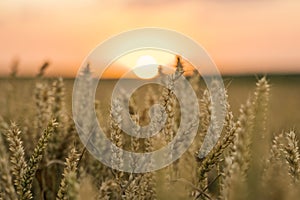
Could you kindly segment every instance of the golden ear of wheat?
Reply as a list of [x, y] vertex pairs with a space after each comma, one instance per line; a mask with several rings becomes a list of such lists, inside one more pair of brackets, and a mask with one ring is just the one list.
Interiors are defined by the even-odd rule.
[[3, 199], [7, 199], [12, 200], [17, 199], [17, 195], [13, 184], [12, 177], [10, 170], [9, 162], [6, 162], [9, 160], [9, 156], [7, 151], [5, 147], [6, 145], [3, 139], [3, 132], [9, 127], [0, 115], [0, 156], [1, 154], [0, 161], [0, 195]]
[[60, 183], [60, 186], [57, 195], [56, 199], [59, 200], [73, 199], [76, 200], [78, 195], [79, 184], [77, 180], [77, 168], [79, 160], [80, 154], [78, 154], [76, 149], [77, 148], [73, 147], [65, 161], [65, 166], [63, 174], [63, 177]]
[[25, 158], [25, 154], [24, 150], [23, 143], [20, 137], [21, 132], [18, 128], [16, 124], [17, 123], [11, 123], [10, 127], [6, 134], [6, 138], [9, 145], [10, 154], [10, 158], [11, 170], [14, 177], [14, 184], [16, 188], [17, 194], [21, 197], [23, 190], [23, 177], [25, 173], [25, 169], [27, 168], [27, 163]]
[[287, 143], [285, 146], [283, 150], [285, 154], [285, 159], [289, 166], [289, 173], [295, 183], [299, 181], [300, 171], [300, 157], [299, 148], [298, 144], [299, 142], [296, 136], [295, 131], [285, 132], [285, 136]]
[[39, 167], [40, 162], [42, 161], [45, 150], [48, 144], [48, 141], [52, 134], [53, 134], [54, 130], [58, 125], [58, 124], [55, 120], [51, 120], [48, 124], [37, 144], [28, 162], [28, 164], [23, 175], [22, 180], [22, 185], [23, 189], [21, 195], [20, 195], [22, 199], [31, 199], [33, 198], [31, 190], [34, 177]]

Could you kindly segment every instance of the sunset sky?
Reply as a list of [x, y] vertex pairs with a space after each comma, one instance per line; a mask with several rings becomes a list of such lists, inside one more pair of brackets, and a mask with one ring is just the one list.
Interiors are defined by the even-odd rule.
[[[101, 42], [114, 35], [127, 30], [144, 27], [158, 27], [171, 29], [184, 34], [194, 39], [205, 48], [217, 65], [220, 71], [225, 74], [254, 73], [300, 73], [300, 0], [294, 0], [163, 0], [80, 0], [70, 1], [48, 0], [1, 0], [0, 5], [0, 75], [9, 74], [11, 66], [14, 60], [19, 60], [20, 75], [33, 75], [37, 73], [39, 67], [45, 60], [51, 63], [47, 75], [75, 76], [84, 58]], [[130, 63], [119, 62], [111, 73], [107, 73], [107, 77], [114, 77], [118, 70]]]

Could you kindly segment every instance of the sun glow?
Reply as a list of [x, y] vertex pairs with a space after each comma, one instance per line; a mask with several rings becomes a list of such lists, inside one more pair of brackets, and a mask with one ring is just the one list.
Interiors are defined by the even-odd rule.
[[158, 73], [158, 64], [156, 60], [152, 56], [148, 55], [142, 55], [144, 56], [140, 56], [137, 61], [136, 64], [133, 69], [134, 74], [140, 78], [145, 79], [150, 79], [155, 77]]

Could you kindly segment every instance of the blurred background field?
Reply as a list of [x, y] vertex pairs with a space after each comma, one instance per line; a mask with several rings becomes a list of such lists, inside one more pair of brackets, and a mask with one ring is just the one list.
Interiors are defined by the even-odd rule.
[[[300, 75], [270, 75], [266, 77], [270, 80], [272, 90], [271, 91], [271, 97], [269, 109], [268, 122], [269, 131], [273, 133], [294, 128], [300, 130]], [[36, 114], [31, 110], [34, 110], [34, 89], [36, 80], [32, 78], [0, 78], [0, 89], [1, 93], [0, 100], [0, 114], [9, 120], [15, 120], [21, 123], [24, 116], [27, 117]], [[233, 113], [237, 115], [238, 113], [239, 106], [244, 103], [253, 91], [257, 80], [257, 76], [250, 76], [223, 76], [224, 84], [228, 90], [229, 98], [229, 102], [232, 108]], [[110, 97], [117, 80], [101, 80], [100, 86], [97, 90], [96, 99], [100, 101], [101, 107], [105, 114], [109, 113]], [[64, 79], [66, 90], [66, 106], [68, 110], [68, 114], [71, 115], [72, 101], [72, 92], [74, 81], [74, 79]], [[137, 91], [138, 95], [142, 95], [143, 90]], [[201, 86], [204, 90], [205, 86], [203, 82]], [[131, 82], [135, 80], [127, 80]], [[144, 102], [136, 102], [141, 104]], [[50, 83], [51, 78], [48, 78]], [[142, 100], [142, 98], [137, 100]]]

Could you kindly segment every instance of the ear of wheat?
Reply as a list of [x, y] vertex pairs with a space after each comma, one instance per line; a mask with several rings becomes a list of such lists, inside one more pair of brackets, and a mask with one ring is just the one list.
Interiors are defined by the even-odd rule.
[[11, 153], [10, 158], [11, 169], [12, 173], [14, 176], [14, 184], [16, 188], [17, 194], [18, 194], [20, 198], [22, 198], [24, 186], [23, 188], [23, 177], [25, 173], [25, 169], [27, 168], [27, 163], [25, 157], [24, 149], [23, 144], [20, 137], [21, 132], [20, 131], [15, 123], [12, 123], [9, 130], [7, 131], [6, 136], [7, 141], [8, 141], [10, 153]]
[[78, 154], [75, 148], [75, 146], [70, 152], [67, 158], [66, 158], [64, 171], [63, 173], [63, 177], [61, 181], [59, 190], [57, 196], [57, 200], [77, 199], [78, 190], [79, 184], [77, 180], [77, 166], [79, 159], [80, 154]]
[[17, 199], [17, 197], [14, 186], [13, 185], [12, 177], [11, 175], [9, 163], [7, 161], [9, 160], [9, 156], [8, 153], [5, 148], [6, 145], [3, 139], [3, 133], [8, 127], [8, 126], [5, 122], [1, 116], [0, 117], [0, 156], [1, 154], [0, 161], [0, 189], [0, 196], [4, 199], [8, 199], [10, 200]]

